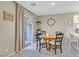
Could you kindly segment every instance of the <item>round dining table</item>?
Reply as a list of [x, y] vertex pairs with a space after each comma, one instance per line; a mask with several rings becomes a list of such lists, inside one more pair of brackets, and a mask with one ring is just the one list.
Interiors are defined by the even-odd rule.
[[49, 43], [52, 41], [55, 41], [56, 37], [56, 35], [52, 35], [50, 34], [48, 35], [40, 35], [41, 40], [48, 42], [47, 43], [47, 48], [46, 46], [42, 46], [45, 48], [49, 51], [52, 47], [53, 48], [55, 47]]

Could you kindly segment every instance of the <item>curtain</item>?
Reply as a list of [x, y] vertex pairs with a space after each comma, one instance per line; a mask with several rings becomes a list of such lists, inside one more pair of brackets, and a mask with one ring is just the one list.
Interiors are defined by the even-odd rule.
[[17, 53], [18, 52], [23, 49], [23, 18], [24, 12], [24, 8], [18, 4], [16, 4], [16, 38], [15, 43], [16, 41], [15, 45], [15, 49]]

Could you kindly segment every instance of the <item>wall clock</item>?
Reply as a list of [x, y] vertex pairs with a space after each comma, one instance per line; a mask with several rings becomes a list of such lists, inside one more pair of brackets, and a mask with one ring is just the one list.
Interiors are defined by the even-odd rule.
[[47, 23], [49, 26], [53, 26], [56, 22], [55, 19], [51, 18], [49, 18], [47, 22]]

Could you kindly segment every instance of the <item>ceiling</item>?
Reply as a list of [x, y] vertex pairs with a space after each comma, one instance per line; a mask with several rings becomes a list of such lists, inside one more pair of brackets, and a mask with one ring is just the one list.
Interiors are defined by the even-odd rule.
[[[79, 11], [79, 1], [53, 1], [55, 2], [51, 1], [18, 1], [16, 2], [20, 4], [33, 13], [38, 16], [46, 15], [57, 14], [62, 13], [66, 13], [70, 12]], [[30, 5], [33, 3], [37, 4], [35, 5], [37, 6]], [[52, 2], [56, 4], [55, 5], [51, 5]]]

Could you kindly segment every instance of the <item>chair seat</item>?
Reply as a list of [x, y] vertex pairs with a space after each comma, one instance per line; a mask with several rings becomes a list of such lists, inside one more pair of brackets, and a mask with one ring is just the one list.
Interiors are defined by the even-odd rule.
[[47, 42], [43, 42], [42, 44], [41, 42], [41, 46], [43, 44], [47, 44]]
[[78, 39], [69, 39], [69, 41], [73, 42], [71, 41], [75, 42], [78, 42]]
[[50, 44], [54, 45], [55, 43], [55, 41], [51, 40], [53, 41], [49, 42]]
[[49, 42], [42, 39], [41, 42], [42, 43], [46, 43]]
[[69, 40], [71, 41], [75, 41], [75, 42], [79, 40]]

